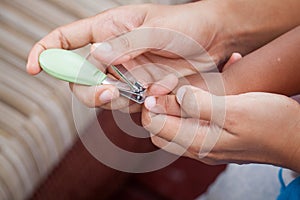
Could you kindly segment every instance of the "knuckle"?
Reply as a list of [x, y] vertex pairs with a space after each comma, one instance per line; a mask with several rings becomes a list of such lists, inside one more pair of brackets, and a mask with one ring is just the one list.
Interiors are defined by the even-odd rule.
[[141, 122], [143, 127], [148, 128], [146, 127], [150, 126], [151, 120], [149, 115], [147, 111], [143, 111], [142, 115], [142, 119]]
[[54, 37], [57, 38], [60, 43], [60, 47], [63, 49], [70, 49], [71, 45], [67, 38], [63, 32], [62, 27], [58, 27], [60, 28], [56, 28], [53, 32]]
[[192, 145], [187, 148], [188, 152], [189, 152], [194, 155], [199, 155], [201, 150], [201, 147], [200, 149], [199, 145], [194, 144], [190, 144]]
[[167, 95], [165, 99], [164, 97], [163, 107], [164, 106], [166, 112], [167, 112], [172, 109], [172, 105], [173, 107], [172, 102], [171, 96]]
[[211, 166], [222, 164], [223, 162], [222, 163], [218, 155], [213, 153], [208, 153], [205, 157], [201, 159], [201, 161], [208, 165], [212, 165]]
[[121, 39], [119, 40], [121, 47], [125, 49], [125, 50], [129, 49], [127, 50], [131, 49], [132, 46], [129, 39], [126, 35], [124, 35], [118, 39]]
[[233, 115], [233, 113], [230, 113], [226, 114], [225, 124], [224, 122], [226, 128], [230, 130], [231, 130], [238, 125], [238, 120], [237, 120], [238, 118], [235, 112]]
[[239, 102], [235, 102], [227, 106], [227, 110], [225, 119], [225, 125], [229, 130], [232, 129], [233, 129], [239, 125], [239, 123], [244, 121], [246, 120], [245, 116], [246, 117], [249, 110], [249, 109], [253, 109], [250, 107], [244, 106]]
[[203, 159], [202, 162], [208, 165], [213, 166], [218, 164], [213, 160], [209, 159]]

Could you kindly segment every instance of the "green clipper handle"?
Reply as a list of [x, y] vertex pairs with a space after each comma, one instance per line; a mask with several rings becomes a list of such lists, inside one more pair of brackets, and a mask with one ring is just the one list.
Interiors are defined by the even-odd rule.
[[99, 85], [105, 80], [107, 76], [87, 60], [81, 56], [71, 51], [60, 49], [49, 49], [42, 52], [39, 58], [39, 63], [42, 69], [47, 73], [55, 78], [74, 83], [79, 84], [92, 86], [90, 85]]

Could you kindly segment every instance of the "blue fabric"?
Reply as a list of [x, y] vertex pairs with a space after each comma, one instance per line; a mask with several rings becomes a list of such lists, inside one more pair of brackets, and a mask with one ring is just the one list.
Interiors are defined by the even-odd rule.
[[281, 188], [279, 196], [278, 195], [277, 200], [300, 200], [300, 176], [295, 179], [289, 184], [286, 186], [283, 179], [282, 172], [282, 167], [279, 171], [278, 177], [281, 184]]

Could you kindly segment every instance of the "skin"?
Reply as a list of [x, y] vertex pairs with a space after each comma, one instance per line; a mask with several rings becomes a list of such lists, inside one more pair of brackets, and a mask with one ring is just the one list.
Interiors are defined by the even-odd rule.
[[[237, 95], [217, 96], [218, 90], [213, 91], [214, 95], [197, 87], [189, 86], [183, 86], [177, 90], [176, 95], [169, 95], [157, 97], [148, 97], [145, 102], [145, 107], [142, 114], [142, 121], [144, 126], [152, 135], [152, 142], [159, 147], [176, 154], [182, 154], [189, 157], [209, 164], [234, 163], [266, 163], [285, 167], [300, 172], [300, 149], [299, 145], [300, 137], [300, 104], [286, 96], [261, 92], [250, 92]], [[275, 40], [264, 47], [243, 58], [238, 54], [233, 54], [224, 68], [224, 74], [236, 68], [236, 72], [243, 72], [242, 62], [257, 64], [269, 64], [273, 70], [265, 71], [265, 68], [249, 65], [250, 75], [245, 76], [241, 73], [236, 80], [240, 80], [241, 85], [252, 82], [253, 86], [249, 90], [264, 88], [272, 88], [287, 94], [300, 94], [299, 79], [299, 59], [296, 50], [300, 43], [299, 31], [298, 27]], [[246, 77], [256, 74], [255, 82]], [[203, 80], [198, 79], [198, 86], [203, 86]], [[261, 81], [262, 86], [256, 82]], [[239, 88], [234, 91], [239, 93]], [[196, 80], [193, 84], [197, 85]]]
[[[152, 141], [155, 145], [172, 153], [186, 156], [212, 165], [226, 163], [267, 163], [284, 167], [300, 172], [300, 149], [299, 145], [300, 137], [300, 105], [295, 101], [285, 96], [261, 92], [227, 96], [223, 97], [213, 95], [201, 89], [190, 86], [184, 86], [178, 90], [177, 95], [156, 97], [150, 97], [146, 100], [142, 118], [144, 127], [152, 134]], [[219, 104], [212, 104], [212, 99], [225, 103], [224, 107]], [[226, 112], [226, 115], [219, 114]], [[213, 115], [213, 113], [218, 113], [218, 115]]]
[[[105, 64], [122, 64], [129, 69], [133, 69], [137, 66], [147, 63], [159, 63], [171, 66], [180, 77], [197, 73], [190, 65], [175, 55], [159, 50], [169, 47], [170, 41], [174, 41], [174, 49], [182, 48], [182, 43], [172, 36], [149, 31], [147, 35], [148, 40], [143, 40], [145, 35], [144, 28], [155, 27], [166, 28], [188, 36], [198, 43], [210, 54], [213, 61], [218, 65], [224, 62], [234, 52], [240, 52], [246, 54], [260, 47], [299, 24], [298, 12], [300, 3], [298, 0], [289, 0], [284, 2], [277, 0], [271, 2], [267, 0], [261, 1], [239, 1], [235, 0], [219, 1], [212, 0], [174, 6], [148, 5], [129, 6], [112, 9], [90, 18], [84, 19], [62, 27], [58, 28], [35, 44], [28, 57], [27, 70], [29, 74], [38, 74], [41, 70], [38, 63], [38, 56], [43, 50], [51, 48], [76, 49], [91, 43], [101, 43], [103, 48], [103, 41], [112, 46], [108, 52], [93, 48], [94, 56]], [[111, 86], [86, 87], [70, 84], [71, 88], [78, 98], [88, 106], [100, 106], [110, 109], [119, 109], [128, 107], [128, 102], [123, 98], [119, 98], [119, 94], [115, 87]], [[146, 83], [151, 84], [171, 71], [164, 68], [165, 72], [148, 70], [147, 74]], [[203, 60], [197, 49], [185, 47], [183, 51], [185, 56], [198, 62]], [[162, 95], [170, 92], [170, 88], [163, 90], [149, 89], [150, 93], [156, 93]], [[246, 91], [252, 88], [252, 83], [231, 90]], [[132, 105], [132, 110], [139, 110], [140, 106]], [[105, 91], [106, 98], [100, 98]], [[115, 107], [108, 103], [112, 100]], [[256, 16], [251, 13], [256, 10]], [[141, 47], [139, 51], [131, 52]], [[144, 48], [149, 45], [153, 48]], [[157, 78], [157, 74], [163, 75]], [[238, 76], [232, 75], [233, 79]], [[136, 37], [141, 33], [141, 37]], [[174, 78], [173, 83], [177, 83]], [[135, 30], [142, 30], [141, 32]]]
[[[297, 93], [299, 83], [295, 77], [299, 77], [299, 72], [296, 68], [298, 62], [297, 54], [292, 58], [291, 53], [297, 52], [296, 46], [299, 46], [299, 39], [288, 39], [290, 35], [276, 42], [259, 49], [261, 47], [300, 24], [300, 20], [298, 16], [300, 1], [296, 0], [289, 0], [285, 1], [275, 0], [271, 1], [267, 0], [243, 1], [234, 0], [218, 1], [212, 0], [176, 6], [168, 6], [146, 5], [122, 7], [110, 10], [93, 17], [86, 19], [58, 28], [37, 43], [30, 52], [27, 65], [27, 71], [31, 74], [38, 74], [41, 70], [38, 64], [38, 56], [43, 50], [51, 48], [76, 49], [91, 43], [101, 43], [97, 49], [93, 48], [94, 57], [107, 64], [122, 64], [129, 69], [133, 69], [138, 65], [146, 63], [171, 63], [174, 70], [181, 75], [177, 78], [186, 77], [194, 85], [207, 89], [203, 80], [199, 79], [192, 68], [175, 55], [159, 50], [168, 47], [169, 42], [177, 38], [148, 33], [149, 41], [153, 41], [152, 48], [145, 48], [149, 43], [136, 35], [135, 29], [150, 27], [158, 27], [171, 29], [189, 36], [207, 50], [216, 64], [222, 64], [234, 52], [239, 52], [243, 55], [250, 54], [233, 65], [224, 68], [222, 74], [202, 74], [208, 79], [214, 80], [216, 76], [224, 80], [225, 94], [234, 94], [251, 91], [263, 91], [283, 93], [288, 95]], [[177, 102], [175, 96], [167, 95], [173, 86], [167, 87], [176, 80], [171, 77], [162, 84], [166, 89], [158, 95], [165, 95], [159, 97], [146, 106], [151, 112], [144, 109], [143, 116], [143, 122], [147, 129], [157, 135], [153, 137], [153, 142], [161, 147], [174, 138], [174, 128], [183, 120], [183, 127], [195, 127], [195, 140], [190, 148], [186, 143], [186, 136], [176, 141], [169, 151], [176, 153], [179, 147], [189, 148], [185, 155], [212, 164], [231, 162], [243, 163], [252, 162], [270, 163], [291, 168], [299, 172], [299, 150], [297, 146], [299, 139], [299, 120], [290, 120], [299, 118], [299, 105], [285, 96], [262, 93], [249, 93], [224, 97], [226, 101], [226, 117], [222, 119], [214, 118], [209, 123], [212, 107], [220, 112], [225, 112], [209, 105], [209, 98], [220, 98], [197, 88], [189, 88], [182, 92], [177, 92], [177, 99], [183, 98]], [[120, 101], [118, 91], [112, 86], [85, 87], [71, 84], [71, 88], [81, 101], [90, 106], [103, 106], [111, 109], [110, 100]], [[199, 152], [202, 145], [205, 132], [210, 127], [221, 131], [220, 138], [212, 150], [204, 148], [204, 152]], [[185, 56], [200, 62], [202, 57], [193, 49], [189, 50], [184, 48]], [[148, 84], [157, 81], [154, 77], [162, 72], [148, 70]], [[166, 120], [166, 127], [159, 131], [151, 129], [158, 127], [161, 117]], [[104, 101], [98, 98], [106, 91], [111, 91], [111, 98]], [[103, 41], [110, 45], [110, 49], [103, 52]], [[159, 114], [160, 110], [153, 109], [157, 102], [161, 102], [158, 107], [163, 110], [163, 114]], [[125, 104], [117, 103], [116, 108], [122, 108]], [[210, 92], [219, 94], [218, 88]], [[159, 93], [154, 88], [152, 94]], [[183, 116], [178, 112], [183, 108]], [[190, 101], [191, 96], [197, 98]], [[132, 52], [140, 47], [143, 49]], [[202, 126], [192, 126], [195, 123]], [[264, 111], [267, 106], [269, 112]], [[299, 36], [299, 27], [296, 31]]]
[[[174, 22], [170, 20], [165, 21], [160, 24], [155, 13], [159, 11], [159, 13], [166, 13], [170, 12], [168, 18], [171, 19], [171, 13], [175, 14], [179, 11], [178, 7], [172, 6], [146, 5], [141, 5], [137, 6], [129, 6], [113, 9], [100, 14], [94, 17], [82, 20], [59, 28], [55, 30], [36, 44], [31, 51], [28, 58], [27, 71], [31, 74], [37, 74], [41, 70], [38, 64], [38, 57], [41, 52], [46, 49], [51, 48], [76, 49], [86, 45], [90, 43], [101, 42], [115, 36], [118, 36], [131, 31], [134, 29], [142, 27], [153, 27], [157, 26], [171, 28], [175, 26]], [[124, 107], [128, 107], [128, 102], [123, 98], [118, 98], [119, 94], [113, 86], [87, 87], [71, 84], [70, 86], [73, 92], [77, 95], [80, 100], [90, 107], [95, 106], [103, 106], [104, 108], [117, 109]], [[115, 64], [121, 63], [126, 67], [131, 69], [138, 65], [156, 62], [164, 64], [171, 58], [163, 52], [153, 50], [138, 56], [134, 59], [129, 61], [128, 58], [119, 59]], [[150, 83], [159, 80], [163, 76], [171, 72], [164, 73], [160, 70], [152, 70], [146, 78], [146, 83]], [[103, 101], [98, 97], [107, 90], [111, 93], [111, 99]], [[192, 9], [197, 9], [188, 4], [180, 6], [183, 10], [179, 13], [187, 13]], [[172, 62], [176, 63], [180, 66], [186, 65], [184, 60], [175, 58]], [[201, 17], [193, 15], [181, 19], [181, 24], [190, 17]], [[193, 73], [193, 71], [187, 66], [187, 72], [184, 72], [184, 75]], [[209, 42], [211, 35], [207, 33], [207, 37], [203, 38]], [[165, 46], [165, 44], [153, 44], [159, 48]], [[186, 27], [178, 27], [177, 32], [186, 29]], [[114, 105], [106, 104], [113, 99], [119, 99], [111, 103]], [[201, 11], [209, 6], [201, 6]], [[211, 20], [211, 15], [208, 15], [207, 20]], [[118, 49], [127, 50], [119, 46], [118, 45]], [[178, 66], [176, 71], [182, 71]], [[202, 15], [207, 14], [207, 13], [203, 11]], [[127, 44], [127, 42], [120, 42], [123, 44]], [[195, 23], [192, 27], [196, 27]], [[216, 32], [214, 28], [212, 32]], [[103, 61], [103, 63], [109, 63], [107, 62]], [[124, 39], [119, 40], [124, 41]], [[182, 68], [185, 71], [186, 69]]]
[[[300, 25], [292, 30], [286, 33], [259, 49], [249, 54], [238, 61], [225, 66], [222, 73], [207, 73], [200, 76], [197, 74], [187, 77], [191, 84], [206, 90], [208, 90], [206, 82], [215, 83], [221, 78], [224, 84], [225, 92], [219, 88], [210, 88], [209, 91], [217, 95], [225, 95], [238, 94], [248, 92], [254, 92], [258, 91], [263, 92], [267, 92], [283, 94], [289, 96], [299, 94], [300, 90], [300, 75], [299, 64], [300, 60], [298, 55], [298, 51], [300, 43]], [[178, 87], [179, 87], [185, 84], [179, 84]]]

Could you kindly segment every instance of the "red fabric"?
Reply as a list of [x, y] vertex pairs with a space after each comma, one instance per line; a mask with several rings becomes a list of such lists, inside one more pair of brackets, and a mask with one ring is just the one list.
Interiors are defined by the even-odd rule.
[[[186, 158], [181, 158], [167, 167], [151, 173], [135, 174], [124, 173], [110, 168], [102, 164], [91, 156], [79, 139], [72, 149], [67, 153], [65, 157], [53, 171], [32, 197], [33, 200], [70, 200], [109, 199], [129, 199], [134, 200], [143, 199], [148, 200], [153, 199], [193, 199], [206, 190], [208, 186], [224, 168], [224, 166], [209, 166], [205, 165], [200, 162]], [[137, 139], [124, 133], [118, 128], [114, 122], [110, 112], [105, 111], [99, 115], [98, 120], [110, 140], [122, 148], [135, 152], [148, 152], [156, 149], [152, 144], [149, 139]], [[98, 122], [93, 122], [85, 134], [95, 134], [96, 127]], [[140, 119], [139, 115], [134, 115], [133, 119]]]

